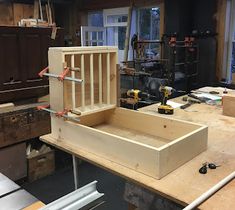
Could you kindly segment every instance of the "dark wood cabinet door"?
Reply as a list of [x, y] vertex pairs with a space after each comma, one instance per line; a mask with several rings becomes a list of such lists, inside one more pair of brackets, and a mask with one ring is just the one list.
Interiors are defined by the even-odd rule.
[[38, 75], [39, 71], [44, 68], [48, 65], [48, 48], [52, 46], [64, 46], [63, 29], [58, 29], [55, 41], [50, 38], [52, 29], [50, 28], [35, 28], [13, 27], [6, 27], [2, 26], [0, 29], [0, 99], [0, 103], [18, 100], [31, 97], [37, 97], [44, 94], [49, 91], [47, 87], [48, 83], [47, 77], [42, 79]]

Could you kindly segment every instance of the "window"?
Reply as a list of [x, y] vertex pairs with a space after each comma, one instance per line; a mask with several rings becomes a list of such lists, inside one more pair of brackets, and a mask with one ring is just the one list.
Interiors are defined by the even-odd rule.
[[[234, 28], [234, 32], [232, 42], [232, 58], [231, 61], [232, 59], [231, 64], [231, 72], [234, 73], [235, 73], [235, 30]], [[234, 23], [235, 25], [235, 20]], [[235, 26], [233, 27], [235, 28]]]
[[106, 44], [106, 33], [104, 28], [100, 27], [85, 26], [81, 26], [81, 42], [82, 46], [102, 46]]
[[90, 26], [99, 27], [103, 27], [103, 12], [101, 11], [97, 11], [95, 12], [89, 12], [88, 15], [88, 25]]
[[[138, 11], [138, 38], [141, 40], [159, 40], [160, 38], [160, 8], [158, 7], [151, 7], [149, 8], [140, 8]], [[149, 58], [156, 58], [160, 57], [160, 44], [155, 43], [151, 43], [146, 46], [145, 47], [145, 56]]]
[[104, 9], [103, 11], [104, 19], [104, 27], [106, 27], [127, 26], [128, 12], [128, 8], [126, 7], [122, 8], [108, 9]]
[[[93, 46], [105, 44], [113, 46], [118, 46], [119, 52], [119, 61], [123, 60], [125, 44], [127, 22], [128, 20], [128, 7], [122, 7], [124, 8], [105, 9], [101, 11], [95, 11], [88, 13], [88, 27], [83, 27], [82, 39], [85, 47], [85, 45]], [[160, 7], [149, 7], [147, 8], [134, 8], [132, 14], [131, 28], [130, 37], [131, 37], [135, 34], [139, 34], [139, 39], [152, 40], [156, 40], [160, 39]], [[151, 43], [146, 48], [146, 54], [152, 55], [154, 56], [159, 55], [159, 44], [155, 44]], [[128, 56], [130, 60], [132, 56], [132, 51], [130, 47]]]

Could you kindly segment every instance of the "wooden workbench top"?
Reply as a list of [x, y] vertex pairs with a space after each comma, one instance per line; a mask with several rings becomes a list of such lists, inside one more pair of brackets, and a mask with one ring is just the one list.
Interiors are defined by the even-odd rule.
[[[175, 109], [174, 115], [167, 117], [178, 119], [204, 124], [209, 126], [208, 143], [208, 149], [193, 159], [169, 174], [162, 179], [158, 180], [135, 171], [83, 150], [73, 149], [75, 148], [67, 143], [61, 142], [48, 135], [41, 137], [42, 140], [59, 148], [75, 155], [85, 160], [101, 167], [138, 184], [174, 201], [180, 204], [185, 205], [190, 203], [222, 179], [235, 170], [235, 118], [222, 115], [222, 108], [217, 106], [212, 106], [204, 104], [195, 104], [185, 110]], [[230, 182], [230, 183], [201, 205], [199, 209], [206, 209], [210, 210], [217, 209], [235, 209], [234, 199], [235, 201], [235, 181]], [[222, 166], [214, 170], [208, 170], [208, 173], [204, 175], [199, 174], [198, 170], [204, 162], [213, 162]], [[153, 105], [140, 109], [140, 111], [158, 115], [156, 105]], [[174, 101], [183, 103], [180, 97], [174, 100]]]
[[[212, 106], [204, 104], [195, 104], [185, 110], [179, 109], [175, 109], [175, 114], [167, 117], [171, 118], [185, 120], [192, 122], [200, 123], [208, 126], [209, 130], [208, 137], [208, 149], [204, 152], [193, 159], [164, 178], [159, 181], [165, 184], [165, 188], [171, 188], [162, 192], [173, 195], [173, 197], [186, 203], [190, 203], [215, 184], [235, 170], [235, 118], [222, 115], [222, 106]], [[199, 209], [235, 209], [235, 180], [234, 180], [201, 205]], [[204, 175], [198, 173], [198, 170], [203, 162], [212, 162], [222, 166], [214, 170], [208, 170], [208, 173]], [[156, 104], [140, 109], [140, 111], [158, 115]], [[176, 102], [183, 103], [180, 97], [174, 100]]]

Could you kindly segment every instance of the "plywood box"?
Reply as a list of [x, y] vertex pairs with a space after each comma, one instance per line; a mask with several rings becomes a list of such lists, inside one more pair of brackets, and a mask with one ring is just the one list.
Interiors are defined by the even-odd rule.
[[228, 94], [230, 95], [224, 95], [223, 98], [223, 114], [228, 116], [235, 117], [235, 95], [234, 95]]
[[[71, 109], [70, 117], [80, 117], [80, 122], [77, 122], [63, 118], [58, 118], [55, 114], [51, 114], [52, 130], [50, 137], [59, 143], [64, 141], [71, 145], [75, 154], [77, 149], [81, 149], [119, 164], [155, 178], [159, 179], [172, 171], [202, 152], [207, 149], [207, 135], [208, 131], [206, 126], [159, 116], [147, 114], [136, 111], [124, 109], [116, 107], [117, 95], [116, 78], [117, 48], [111, 47], [74, 47], [70, 48], [50, 48], [49, 53], [49, 72], [55, 74], [60, 74], [65, 66], [77, 70], [72, 70], [68, 76], [74, 78], [78, 78], [84, 80], [81, 84], [69, 81], [60, 81], [50, 77], [50, 98], [52, 110], [60, 111], [66, 109]], [[80, 115], [73, 114], [78, 112]]]

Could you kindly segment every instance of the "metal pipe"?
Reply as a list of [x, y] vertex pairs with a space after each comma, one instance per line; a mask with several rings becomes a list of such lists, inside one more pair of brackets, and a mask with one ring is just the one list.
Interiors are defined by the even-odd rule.
[[103, 193], [99, 193], [97, 190], [96, 183], [97, 185], [97, 181], [94, 181], [90, 183], [56, 200], [39, 209], [40, 210], [65, 210], [86, 209], [90, 209], [89, 206], [90, 205], [98, 200], [101, 200], [104, 195]]
[[[80, 119], [78, 118], [72, 117], [68, 115], [64, 114], [61, 116], [63, 117], [70, 120], [78, 122], [80, 122]], [[57, 114], [58, 113], [54, 110], [46, 108], [41, 108], [41, 110], [43, 110], [53, 114]]]
[[204, 193], [190, 204], [182, 210], [190, 210], [196, 208], [198, 206], [210, 197], [216, 192], [223, 187], [229, 182], [235, 178], [235, 171], [233, 172], [222, 180], [215, 185], [206, 192]]
[[73, 168], [74, 182], [75, 190], [79, 189], [78, 188], [78, 169], [77, 160], [75, 155], [72, 155], [73, 164]]
[[[82, 83], [84, 81], [82, 79], [78, 79], [70, 77], [64, 77], [64, 81], [65, 80], [73, 81], [78, 83]], [[44, 77], [45, 76], [56, 78], [58, 79], [59, 77], [60, 76], [55, 74], [49, 73], [43, 73]]]

